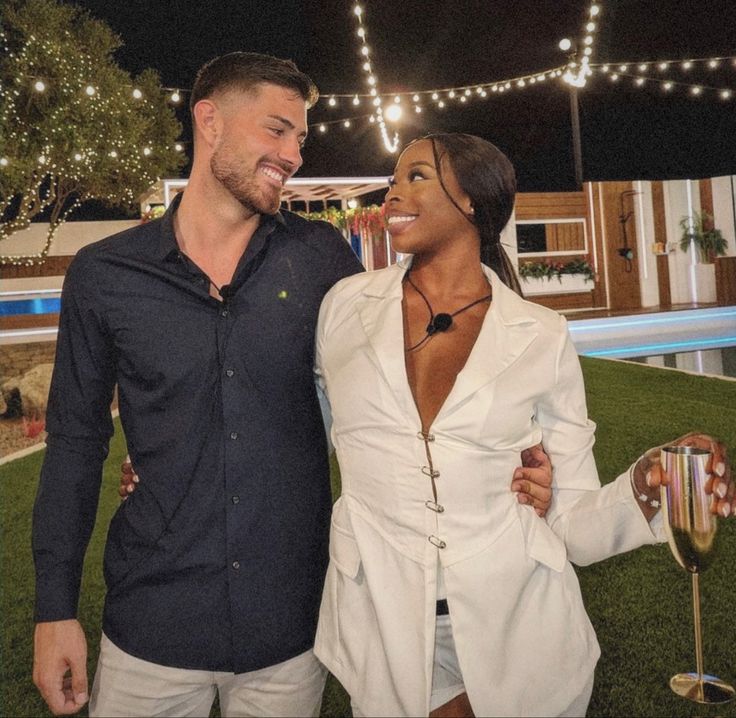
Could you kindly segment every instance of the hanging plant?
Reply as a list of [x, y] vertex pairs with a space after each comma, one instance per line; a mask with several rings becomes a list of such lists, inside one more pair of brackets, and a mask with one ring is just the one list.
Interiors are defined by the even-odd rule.
[[370, 206], [344, 210], [332, 207], [316, 212], [299, 212], [300, 215], [310, 220], [317, 220], [328, 221], [342, 231], [347, 230], [350, 234], [357, 235], [366, 234], [373, 237], [382, 237], [385, 229], [383, 206], [372, 205]]
[[712, 264], [716, 257], [725, 255], [727, 248], [727, 240], [723, 237], [722, 232], [714, 227], [713, 218], [708, 212], [694, 212], [692, 216], [683, 216], [679, 223], [682, 233], [680, 240], [680, 249], [685, 252], [692, 246], [697, 250], [701, 262], [705, 264]]

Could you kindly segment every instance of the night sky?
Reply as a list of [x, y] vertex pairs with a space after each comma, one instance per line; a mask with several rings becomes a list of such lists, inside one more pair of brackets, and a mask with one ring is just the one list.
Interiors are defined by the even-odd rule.
[[[190, 88], [197, 68], [213, 56], [236, 50], [254, 50], [292, 59], [315, 80], [323, 95], [366, 91], [351, 1], [334, 0], [322, 2], [215, 0], [209, 2], [146, 0], [86, 0], [77, 3], [108, 23], [126, 44], [116, 56], [122, 67], [136, 74], [146, 67], [157, 69], [165, 86]], [[492, 81], [562, 65], [566, 58], [556, 45], [563, 36], [580, 39], [590, 3], [585, 0], [443, 0], [362, 0], [368, 40], [381, 93], [421, 90]], [[735, 97], [726, 103], [707, 89], [698, 100], [680, 88], [667, 95], [650, 81], [642, 90], [624, 77], [614, 86], [607, 77], [595, 75], [579, 94], [585, 180], [696, 178], [736, 173], [736, 66], [728, 61], [714, 71], [697, 65], [687, 73], [672, 67], [665, 74], [672, 80], [733, 89]], [[467, 131], [491, 140], [507, 153], [517, 168], [520, 191], [574, 190], [569, 97], [561, 82], [547, 82], [486, 99], [424, 112], [401, 126], [402, 141], [430, 131]], [[593, 62], [664, 60], [736, 55], [736, 2], [732, 0], [603, 0]], [[302, 176], [389, 175], [395, 158], [383, 150], [377, 130], [364, 119], [355, 121], [350, 131], [334, 125], [325, 136], [312, 129], [304, 154]], [[310, 123], [368, 113], [366, 101], [357, 109], [345, 100], [334, 110], [321, 101], [310, 113]], [[191, 139], [187, 122], [184, 139]]]

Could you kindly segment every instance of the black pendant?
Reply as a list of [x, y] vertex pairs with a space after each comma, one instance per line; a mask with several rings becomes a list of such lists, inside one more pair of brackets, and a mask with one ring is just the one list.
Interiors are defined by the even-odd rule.
[[427, 334], [431, 336], [435, 333], [447, 331], [451, 326], [453, 322], [453, 319], [451, 315], [446, 313], [440, 313], [435, 315], [427, 327]]

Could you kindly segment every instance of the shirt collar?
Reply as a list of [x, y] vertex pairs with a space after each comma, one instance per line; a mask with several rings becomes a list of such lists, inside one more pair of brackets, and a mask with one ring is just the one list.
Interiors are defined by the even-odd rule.
[[[159, 225], [160, 230], [156, 252], [157, 258], [163, 261], [172, 256], [176, 256], [180, 250], [176, 240], [174, 229], [174, 216], [179, 206], [183, 192], [180, 192], [175, 196], [162, 218]], [[279, 210], [273, 215], [262, 214], [257, 232], [262, 228], [269, 228], [268, 234], [278, 226], [286, 227], [286, 222], [284, 217]]]

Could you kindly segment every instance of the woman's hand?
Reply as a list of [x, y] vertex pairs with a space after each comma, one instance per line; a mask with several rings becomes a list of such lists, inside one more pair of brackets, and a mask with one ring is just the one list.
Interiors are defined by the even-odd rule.
[[[711, 512], [725, 518], [736, 512], [736, 487], [732, 480], [731, 469], [726, 446], [709, 435], [692, 432], [666, 445], [690, 446], [710, 451], [711, 455], [705, 468], [709, 475], [704, 491], [713, 496], [710, 508]], [[668, 480], [660, 461], [661, 447], [656, 447], [646, 452], [636, 464], [632, 481], [634, 493], [639, 500], [639, 506], [649, 521], [659, 511], [660, 485], [667, 485]]]
[[121, 472], [120, 483], [118, 488], [118, 492], [122, 500], [125, 501], [129, 495], [135, 491], [136, 485], [139, 481], [139, 477], [135, 473], [128, 455], [121, 465]]
[[552, 465], [541, 443], [521, 451], [522, 466], [517, 468], [514, 472], [511, 490], [517, 493], [517, 498], [520, 503], [532, 506], [540, 517], [544, 517], [551, 504], [552, 494]]

